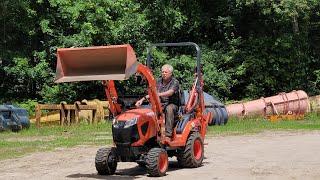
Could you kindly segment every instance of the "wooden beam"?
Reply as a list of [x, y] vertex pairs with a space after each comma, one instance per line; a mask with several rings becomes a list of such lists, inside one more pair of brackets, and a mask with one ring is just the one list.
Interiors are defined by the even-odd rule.
[[37, 104], [36, 109], [36, 123], [37, 127], [40, 127], [41, 114], [41, 110], [60, 110], [60, 125], [63, 126], [66, 124], [69, 125], [72, 123], [79, 123], [79, 112], [82, 110], [92, 110], [92, 119], [89, 123], [95, 122], [97, 121], [96, 112], [97, 114], [98, 105], [90, 105], [82, 104], [78, 101], [73, 104], [67, 104], [64, 102], [59, 103], [61, 104]]
[[36, 113], [35, 111], [36, 115], [36, 127], [39, 128], [40, 126], [41, 112], [40, 106], [38, 103], [36, 106]]
[[[61, 108], [60, 104], [38, 104], [41, 110], [60, 110]], [[79, 110], [95, 110], [97, 109], [97, 105], [83, 105], [79, 104], [78, 107], [79, 105]], [[76, 108], [77, 107], [73, 104], [64, 104], [64, 109], [67, 110], [75, 110]]]

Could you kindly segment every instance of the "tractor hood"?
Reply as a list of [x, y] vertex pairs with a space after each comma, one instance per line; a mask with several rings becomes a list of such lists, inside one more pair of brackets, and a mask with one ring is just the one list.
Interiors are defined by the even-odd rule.
[[136, 72], [138, 63], [136, 57], [135, 53], [133, 49], [128, 43], [124, 45], [101, 46], [95, 47], [73, 48], [61, 48], [57, 50], [57, 59], [56, 74], [55, 83], [67, 82], [80, 81], [103, 80], [123, 80], [127, 79]]
[[155, 113], [150, 109], [144, 109], [140, 108], [142, 109], [133, 109], [125, 112], [116, 117], [116, 121], [126, 121], [134, 119], [145, 118], [153, 118], [155, 117]]
[[151, 122], [152, 125], [154, 121], [153, 121], [155, 117], [155, 113], [150, 109], [134, 109], [125, 112], [119, 115], [114, 119], [113, 123], [113, 127], [118, 128], [129, 128], [138, 124], [140, 124], [140, 125], [146, 122]]

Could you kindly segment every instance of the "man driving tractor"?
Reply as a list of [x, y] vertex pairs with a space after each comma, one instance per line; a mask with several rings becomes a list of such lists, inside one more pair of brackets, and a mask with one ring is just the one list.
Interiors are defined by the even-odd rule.
[[[204, 158], [204, 140], [206, 133], [208, 122], [213, 116], [212, 112], [206, 112], [204, 100], [203, 84], [202, 74], [200, 69], [201, 63], [201, 52], [200, 48], [197, 44], [190, 42], [183, 42], [179, 43], [165, 43], [151, 44], [147, 50], [147, 66], [138, 62], [133, 48], [129, 44], [93, 47], [75, 48], [59, 48], [57, 52], [57, 63], [56, 78], [55, 83], [67, 82], [101, 80], [104, 82], [106, 96], [110, 106], [110, 111], [113, 116], [112, 131], [113, 143], [113, 147], [102, 147], [97, 151], [95, 159], [95, 166], [99, 175], [113, 175], [116, 171], [118, 162], [135, 162], [146, 166], [146, 170], [150, 176], [164, 176], [168, 169], [169, 162], [168, 158], [176, 155], [179, 166], [190, 168], [195, 168], [201, 166]], [[159, 47], [174, 47], [178, 46], [190, 46], [195, 48], [196, 52], [196, 59], [197, 75], [192, 86], [190, 91], [184, 93], [188, 98], [184, 97], [184, 101], [180, 101], [180, 94], [179, 83], [177, 79], [173, 77], [173, 68], [169, 65], [162, 66], [161, 73], [162, 77], [156, 81], [150, 68], [151, 60], [152, 48]], [[126, 80], [136, 73], [141, 74], [147, 81], [148, 95], [136, 102], [137, 107], [141, 106], [144, 100], [149, 100], [150, 104], [150, 108], [139, 108], [123, 109], [118, 102], [118, 96], [114, 81], [117, 80]], [[173, 130], [175, 115], [178, 110], [178, 106], [181, 106], [181, 114], [175, 128]]]
[[[165, 133], [166, 137], [172, 138], [174, 122], [175, 116], [178, 110], [179, 100], [179, 91], [180, 87], [179, 82], [176, 78], [173, 77], [173, 68], [170, 64], [166, 64], [162, 66], [161, 71], [161, 78], [157, 79], [157, 86], [158, 94], [160, 98], [163, 109], [164, 107], [165, 117], [165, 128], [166, 132]], [[136, 102], [136, 107], [140, 107], [144, 100], [148, 99], [150, 95], [146, 95], [141, 99]]]

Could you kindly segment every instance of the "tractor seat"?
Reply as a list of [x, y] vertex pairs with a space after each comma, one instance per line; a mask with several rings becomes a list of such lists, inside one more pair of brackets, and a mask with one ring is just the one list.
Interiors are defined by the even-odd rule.
[[185, 114], [185, 108], [187, 101], [189, 98], [189, 92], [186, 90], [180, 92], [180, 105], [178, 109], [177, 117], [175, 118], [179, 118], [180, 116], [180, 119], [176, 119], [176, 132], [177, 134], [181, 134], [183, 131], [188, 121], [193, 117], [194, 117], [194, 113]]

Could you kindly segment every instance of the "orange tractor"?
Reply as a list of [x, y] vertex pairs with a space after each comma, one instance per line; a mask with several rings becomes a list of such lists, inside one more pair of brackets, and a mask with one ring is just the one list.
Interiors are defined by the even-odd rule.
[[[108, 148], [102, 148], [98, 150], [95, 159], [95, 167], [99, 174], [104, 175], [111, 175], [115, 173], [118, 162], [136, 162], [140, 165], [146, 166], [147, 172], [152, 176], [162, 176], [166, 174], [169, 162], [168, 157], [176, 156], [180, 166], [193, 168], [198, 167], [202, 164], [204, 156], [204, 140], [206, 133], [208, 123], [212, 118], [212, 112], [205, 111], [202, 74], [200, 68], [200, 59], [201, 53], [198, 45], [191, 42], [185, 42], [181, 43], [163, 43], [151, 45], [148, 49], [147, 67], [137, 61], [134, 51], [130, 45], [120, 45], [80, 48], [62, 48], [57, 50], [57, 59], [56, 82], [88, 81], [95, 80], [102, 80], [105, 87], [105, 93], [110, 105], [110, 111], [114, 117], [112, 127], [114, 147]], [[196, 50], [196, 73], [195, 80], [191, 89], [186, 98], [181, 98], [181, 103], [179, 109], [178, 121], [174, 129], [173, 137], [169, 139], [165, 137], [165, 118], [158, 94], [157, 93], [156, 81], [149, 66], [151, 61], [151, 51], [153, 47], [160, 47], [183, 46], [193, 46]], [[124, 80], [137, 73], [143, 76], [148, 84], [149, 106], [138, 108], [133, 107], [128, 110], [124, 110], [119, 102], [119, 98], [115, 86], [114, 80]]]

